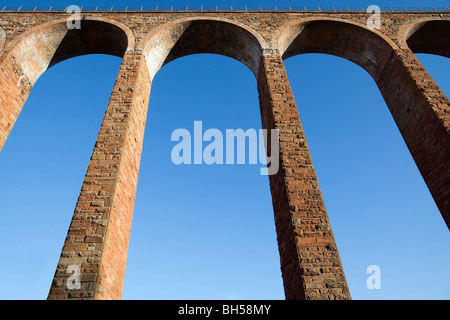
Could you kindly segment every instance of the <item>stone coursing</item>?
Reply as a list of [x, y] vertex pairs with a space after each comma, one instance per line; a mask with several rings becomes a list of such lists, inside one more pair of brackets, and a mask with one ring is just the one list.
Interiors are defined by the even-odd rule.
[[[59, 12], [1, 12], [0, 17], [0, 150], [4, 144], [35, 82], [46, 69], [63, 60], [83, 54], [100, 53], [115, 55], [124, 58], [107, 108], [51, 286], [48, 299], [120, 299], [126, 265], [127, 253], [151, 83], [154, 76], [163, 65], [184, 55], [196, 53], [217, 53], [237, 59], [251, 69], [257, 80], [263, 129], [278, 129], [280, 144], [280, 171], [269, 177], [286, 299], [347, 299], [351, 298], [295, 102], [282, 60], [294, 55], [311, 52], [334, 54], [354, 62], [363, 68], [374, 78], [409, 149], [446, 223], [450, 228], [450, 134], [450, 102], [415, 56], [414, 52], [434, 53], [450, 57], [450, 13], [382, 13], [380, 30], [369, 29], [366, 24], [369, 13], [288, 12], [82, 12], [81, 29], [68, 30], [66, 23], [67, 14]], [[69, 265], [77, 265], [80, 269], [81, 289], [71, 289], [67, 287]]]

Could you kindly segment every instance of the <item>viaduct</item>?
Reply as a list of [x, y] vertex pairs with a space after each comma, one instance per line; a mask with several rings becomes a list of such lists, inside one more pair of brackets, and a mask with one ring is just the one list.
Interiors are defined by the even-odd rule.
[[[429, 53], [450, 57], [450, 12], [381, 12], [381, 28], [368, 28], [367, 21], [371, 14], [364, 12], [229, 12], [225, 11], [209, 12], [114, 12], [82, 11], [79, 30], [68, 27], [68, 12], [20, 12], [2, 11], [0, 15], [0, 151], [4, 144], [33, 86], [42, 73], [55, 64], [70, 58], [87, 54], [109, 54], [122, 58], [122, 63], [107, 107], [51, 285], [47, 299], [120, 299], [123, 285], [135, 195], [151, 85], [155, 75], [162, 66], [177, 58], [196, 53], [214, 53], [234, 58], [247, 66], [257, 79], [262, 127], [266, 129], [278, 129], [280, 144], [280, 170], [269, 178], [274, 212], [282, 276], [286, 299], [351, 299], [350, 294], [298, 112], [283, 63], [289, 57], [305, 53], [322, 53], [335, 55], [350, 60], [364, 69], [373, 77], [446, 224], [450, 229], [450, 101], [416, 58], [415, 53]], [[80, 266], [81, 289], [70, 290], [67, 285], [69, 265]]]

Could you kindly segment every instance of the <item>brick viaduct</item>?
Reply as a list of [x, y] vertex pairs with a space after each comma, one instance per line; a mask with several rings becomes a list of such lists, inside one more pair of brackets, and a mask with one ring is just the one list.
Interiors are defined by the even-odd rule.
[[[135, 195], [152, 78], [163, 65], [182, 56], [199, 53], [215, 53], [235, 58], [251, 69], [257, 80], [262, 124], [263, 128], [279, 130], [280, 146], [280, 171], [269, 178], [274, 212], [282, 275], [286, 299], [351, 299], [342, 266], [283, 61], [292, 56], [304, 53], [327, 53], [347, 59], [363, 68], [373, 77], [446, 223], [450, 228], [450, 102], [413, 53], [430, 53], [450, 57], [450, 13], [382, 13], [381, 29], [369, 29], [366, 24], [368, 13], [299, 12], [82, 12], [81, 29], [68, 29], [66, 12], [1, 12], [0, 19], [0, 149], [4, 144], [33, 86], [41, 74], [54, 64], [79, 55], [100, 53], [114, 55], [123, 59], [101, 126], [47, 299], [120, 299], [123, 285]], [[81, 290], [69, 290], [66, 285], [68, 276], [67, 267], [76, 264], [81, 269]]]

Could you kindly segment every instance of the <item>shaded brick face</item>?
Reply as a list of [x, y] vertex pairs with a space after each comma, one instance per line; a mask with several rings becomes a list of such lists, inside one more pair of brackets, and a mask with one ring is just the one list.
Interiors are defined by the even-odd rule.
[[[268, 129], [278, 129], [280, 146], [280, 170], [269, 178], [274, 212], [282, 275], [286, 299], [351, 299], [350, 294], [297, 109], [283, 62], [285, 58], [304, 53], [324, 53], [336, 55], [354, 62], [366, 70], [376, 82], [406, 143], [446, 223], [450, 228], [450, 133], [450, 102], [417, 59], [413, 52], [434, 53], [449, 57], [450, 47], [448, 34], [450, 13], [383, 13], [381, 28], [373, 31], [366, 26], [368, 13], [283, 12], [138, 12], [84, 12], [80, 30], [68, 30], [65, 13], [4, 13], [0, 14], [0, 150], [4, 144], [35, 82], [46, 69], [59, 62], [82, 54], [101, 53], [123, 57], [122, 64], [104, 117], [62, 250], [48, 297], [52, 299], [120, 299], [126, 266], [127, 253], [151, 83], [154, 76], [163, 65], [182, 56], [197, 53], [215, 53], [232, 57], [249, 67], [257, 79], [262, 127]], [[69, 270], [72, 265], [79, 267], [80, 287], [75, 289], [68, 286]]]

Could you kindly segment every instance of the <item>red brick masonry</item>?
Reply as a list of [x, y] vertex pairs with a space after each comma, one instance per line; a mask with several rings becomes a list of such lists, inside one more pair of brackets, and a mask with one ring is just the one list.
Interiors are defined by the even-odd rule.
[[[81, 29], [67, 29], [65, 12], [1, 12], [0, 20], [0, 151], [4, 144], [35, 82], [46, 69], [63, 60], [80, 55], [94, 53], [109, 54], [124, 58], [107, 108], [51, 286], [48, 299], [120, 299], [125, 272], [128, 246], [151, 83], [154, 76], [163, 65], [177, 58], [193, 53], [217, 53], [237, 59], [250, 68], [257, 80], [263, 129], [279, 129], [280, 149], [280, 171], [269, 177], [286, 299], [351, 299], [350, 294], [295, 102], [284, 66], [283, 60], [294, 55], [305, 53], [328, 53], [350, 60], [365, 69], [377, 84], [405, 141], [446, 223], [450, 228], [450, 102], [413, 53], [432, 53], [450, 57], [450, 13], [381, 13], [381, 29], [369, 29], [366, 24], [369, 14], [364, 13], [298, 12], [82, 12]], [[81, 289], [68, 289], [68, 265], [77, 265], [81, 272]]]

